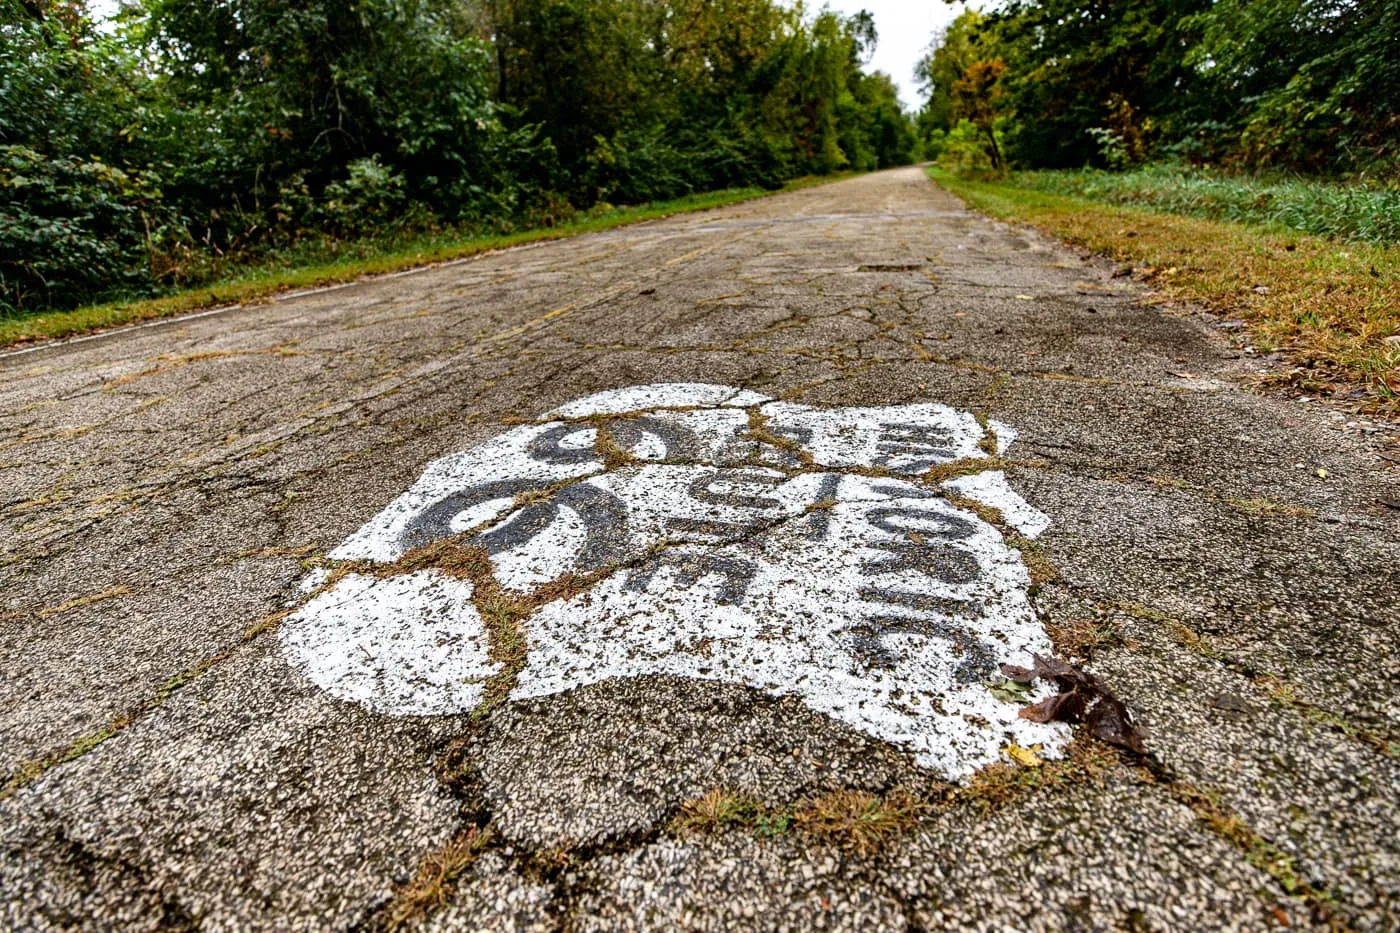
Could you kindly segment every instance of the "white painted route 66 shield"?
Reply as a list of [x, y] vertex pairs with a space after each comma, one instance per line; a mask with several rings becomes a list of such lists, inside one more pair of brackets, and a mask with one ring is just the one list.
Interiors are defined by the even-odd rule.
[[[510, 700], [546, 696], [612, 678], [663, 675], [741, 683], [770, 694], [796, 697], [813, 709], [908, 750], [918, 762], [956, 779], [993, 760], [1011, 742], [1056, 753], [1068, 736], [1063, 726], [1030, 723], [988, 690], [1001, 662], [1023, 664], [1052, 648], [1028, 601], [1028, 570], [997, 528], [955, 501], [974, 500], [999, 511], [1005, 525], [1034, 538], [1049, 521], [1017, 495], [989, 460], [1015, 437], [1010, 428], [940, 405], [823, 409], [770, 399], [752, 392], [708, 384], [660, 384], [610, 391], [578, 400], [472, 449], [431, 463], [413, 486], [333, 551], [331, 559], [390, 565], [412, 549], [454, 536], [489, 553], [496, 583], [524, 597], [571, 573], [591, 581], [584, 591], [541, 604], [521, 623], [527, 655], [509, 687]], [[472, 583], [433, 569], [396, 574], [350, 573], [319, 592], [280, 628], [283, 647], [293, 666], [333, 695], [391, 715], [431, 715], [470, 712], [504, 666], [492, 657]], [[929, 471], [954, 462], [958, 477], [932, 484]]]

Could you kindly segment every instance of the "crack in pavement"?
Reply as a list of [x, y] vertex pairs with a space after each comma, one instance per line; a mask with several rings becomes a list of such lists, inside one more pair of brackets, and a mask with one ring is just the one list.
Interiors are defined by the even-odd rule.
[[[376, 923], [396, 885], [473, 818], [499, 832], [433, 923], [483, 927], [508, 907], [549, 926], [637, 926], [628, 898], [663, 923], [786, 916], [796, 922], [916, 928], [989, 925], [1171, 926], [1181, 918], [1261, 930], [1279, 919], [1385, 929], [1400, 917], [1393, 701], [1395, 516], [1375, 503], [1400, 497], [1400, 475], [1329, 411], [1247, 392], [1259, 367], [1194, 310], [1156, 308], [1142, 285], [1042, 237], [977, 218], [908, 169], [609, 233], [502, 252], [445, 267], [0, 357], [0, 445], [5, 486], [0, 514], [0, 812], [0, 927], [105, 916], [196, 924], [353, 926]], [[350, 571], [330, 550], [439, 457], [542, 422], [532, 414], [602, 389], [680, 381], [726, 383], [817, 408], [940, 403], [1018, 428], [1017, 455], [986, 458], [1055, 520], [1045, 539], [1019, 541], [1004, 515], [946, 496], [996, 530], [1032, 576], [1037, 623], [1078, 650], [1155, 726], [1156, 771], [1118, 767], [1097, 780], [1058, 781], [1060, 763], [993, 765], [1018, 792], [1002, 806], [931, 813], [872, 859], [831, 855], [801, 834], [758, 838], [743, 831], [681, 839], [666, 828], [682, 802], [723, 784], [781, 808], [827, 792], [929, 785], [930, 773], [894, 747], [804, 707], [721, 683], [660, 678], [605, 683], [413, 722], [329, 698], [288, 668], [270, 634], [308, 568]], [[472, 607], [505, 611], [527, 636], [538, 615], [512, 617], [547, 584], [593, 597], [645, 567], [645, 549], [591, 581], [552, 576], [516, 594], [493, 566]], [[815, 483], [821, 456], [805, 463], [760, 419], [745, 429], [756, 450], [730, 467]], [[601, 432], [593, 453], [620, 472], [703, 462], [679, 457], [628, 465], [626, 428]], [[477, 767], [477, 812], [431, 773], [460, 751]], [[728, 539], [695, 535], [657, 550], [723, 553]], [[789, 533], [804, 518], [783, 514], [744, 540]], [[106, 860], [85, 874], [67, 841]], [[564, 485], [532, 504], [567, 509]], [[532, 503], [519, 502], [493, 521], [520, 521]], [[1144, 605], [1179, 625], [1128, 613]], [[1124, 632], [1115, 641], [1078, 618]]]

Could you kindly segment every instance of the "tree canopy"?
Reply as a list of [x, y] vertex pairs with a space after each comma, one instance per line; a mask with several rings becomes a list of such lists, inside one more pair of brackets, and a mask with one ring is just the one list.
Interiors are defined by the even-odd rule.
[[918, 120], [924, 136], [952, 131], [961, 119], [986, 119], [987, 94], [957, 97], [954, 88], [971, 76], [985, 86], [987, 63], [1000, 60], [1006, 67], [986, 93], [1002, 96], [993, 143], [1003, 139], [1010, 160], [1027, 167], [1111, 166], [1165, 156], [1254, 168], [1272, 168], [1328, 174], [1364, 173], [1400, 179], [1400, 0], [1009, 0], [986, 12], [966, 11], [933, 43], [918, 69], [930, 97]]
[[777, 186], [798, 175], [902, 164], [913, 159], [917, 138], [888, 78], [862, 69], [877, 37], [869, 14], [847, 17], [767, 0], [206, 0], [128, 0], [113, 23], [94, 24], [83, 0], [0, 0], [0, 314], [144, 293], [199, 279], [214, 264], [256, 257], [311, 237], [356, 237], [404, 226], [529, 224], [601, 203], [636, 203], [729, 186]]

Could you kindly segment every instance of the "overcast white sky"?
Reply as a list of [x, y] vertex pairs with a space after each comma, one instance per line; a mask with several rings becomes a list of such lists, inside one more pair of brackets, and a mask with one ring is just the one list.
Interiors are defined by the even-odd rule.
[[[940, 0], [828, 0], [832, 10], [851, 16], [864, 8], [874, 14], [879, 40], [873, 60], [868, 67], [889, 74], [899, 88], [901, 101], [909, 109], [917, 108], [922, 102], [913, 77], [913, 70], [936, 29], [947, 25], [963, 10], [963, 4], [951, 5]], [[809, 0], [815, 8], [821, 0]]]

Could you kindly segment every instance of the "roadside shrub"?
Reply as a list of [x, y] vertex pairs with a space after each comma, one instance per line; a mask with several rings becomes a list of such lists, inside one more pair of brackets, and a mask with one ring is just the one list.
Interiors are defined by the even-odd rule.
[[393, 226], [401, 216], [406, 200], [405, 181], [402, 175], [381, 163], [378, 155], [348, 162], [346, 178], [333, 181], [327, 186], [320, 212], [323, 218], [323, 229], [347, 237], [363, 236]]
[[619, 132], [611, 138], [595, 137], [595, 146], [584, 161], [584, 187], [592, 200], [622, 203], [637, 203], [674, 198], [691, 192], [699, 179], [694, 178], [689, 153], [683, 152], [669, 142], [664, 128], [657, 127], [648, 130]]
[[160, 201], [158, 189], [149, 179], [91, 159], [70, 156], [52, 159], [24, 146], [0, 146], [0, 312], [8, 316], [75, 302], [149, 294], [156, 284], [152, 263], [159, 242], [175, 221]]
[[987, 150], [982, 133], [969, 120], [962, 120], [943, 136], [941, 150], [936, 160], [940, 167], [965, 177], [989, 177], [997, 174], [992, 159]]

